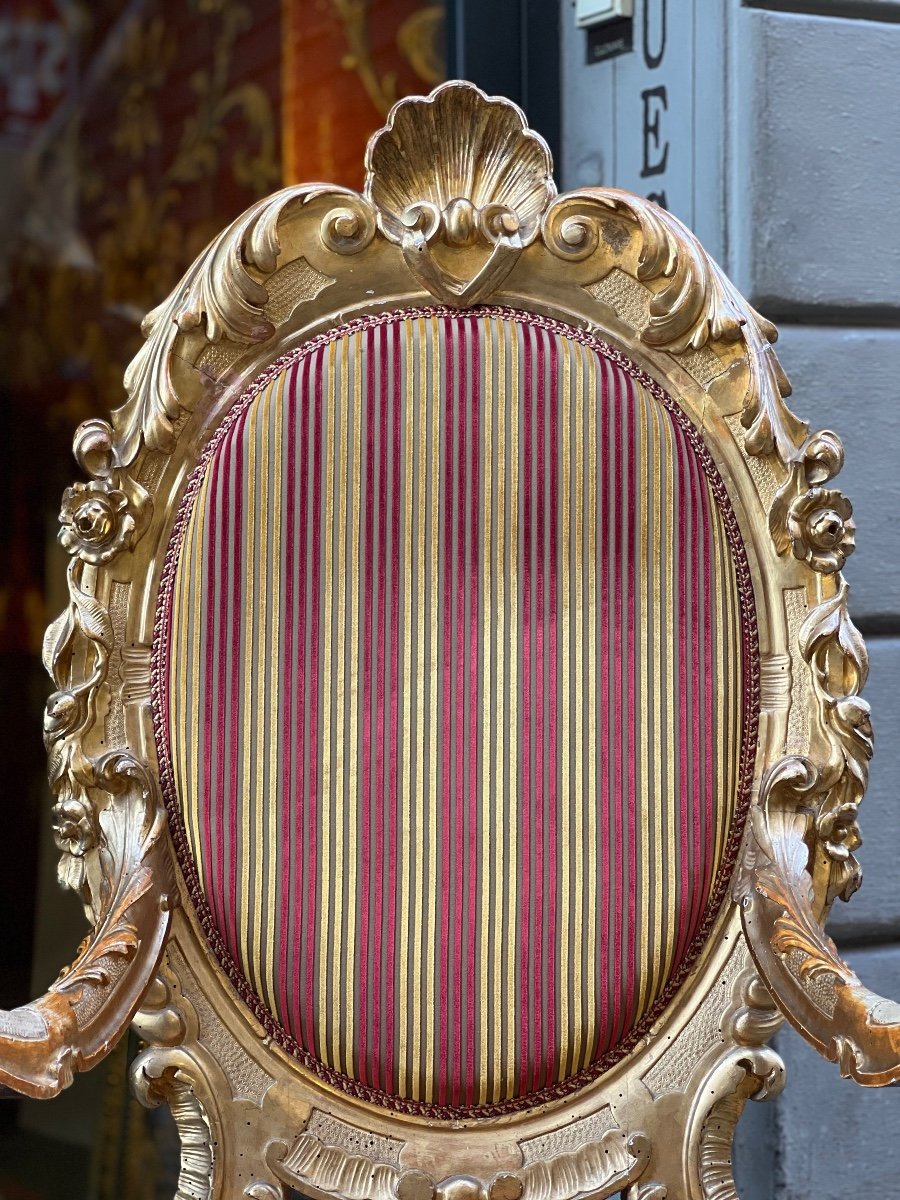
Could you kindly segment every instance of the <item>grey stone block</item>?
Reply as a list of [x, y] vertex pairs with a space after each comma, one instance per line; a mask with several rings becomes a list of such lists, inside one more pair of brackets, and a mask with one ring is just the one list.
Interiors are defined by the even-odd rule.
[[[776, 1044], [787, 1065], [787, 1085], [784, 1093], [774, 1103], [774, 1170], [776, 1200], [841, 1200], [862, 1196], [895, 1197], [900, 1195], [900, 1088], [866, 1089], [840, 1077], [836, 1066], [821, 1059], [793, 1030], [787, 1029], [778, 1036]], [[861, 950], [852, 956], [851, 963], [868, 985], [885, 994], [900, 995], [900, 948]]]
[[[900, 503], [900, 331], [783, 325], [777, 351], [795, 390], [790, 405], [816, 429], [833, 428], [844, 442], [847, 463], [836, 483], [852, 500], [858, 529], [857, 550], [848, 561], [846, 573], [852, 587], [852, 610], [856, 618], [889, 618], [885, 630], [891, 630], [890, 615], [900, 630], [900, 521], [895, 517]], [[896, 295], [900, 299], [900, 286], [895, 280]]]
[[890, 214], [893, 196], [900, 190], [900, 157], [895, 152], [894, 114], [900, 111], [900, 26], [892, 23], [744, 10], [738, 23], [738, 59], [739, 135], [736, 140], [733, 181], [737, 218], [734, 269], [737, 281], [759, 304], [779, 312], [805, 312], [816, 305], [833, 312], [851, 308], [895, 310], [900, 304], [900, 238]]
[[776, 1105], [772, 1102], [750, 1102], [744, 1108], [735, 1135], [732, 1160], [734, 1177], [739, 1200], [779, 1200], [775, 1193], [776, 1137]]
[[807, 11], [814, 10], [816, 14], [822, 16], [845, 17], [884, 21], [900, 21], [900, 0], [774, 0], [743, 0], [746, 5], [753, 8]]
[[864, 694], [872, 706], [876, 740], [876, 753], [871, 765], [870, 786], [859, 815], [864, 841], [858, 855], [864, 871], [864, 887], [847, 902], [836, 901], [828, 928], [839, 944], [851, 944], [856, 940], [900, 940], [900, 888], [898, 884], [897, 865], [900, 860], [900, 701], [900, 639], [878, 639], [869, 640], [870, 676]]

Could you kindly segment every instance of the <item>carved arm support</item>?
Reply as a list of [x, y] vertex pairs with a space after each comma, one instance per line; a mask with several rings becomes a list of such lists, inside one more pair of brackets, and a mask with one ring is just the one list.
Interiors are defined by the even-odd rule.
[[95, 926], [82, 945], [75, 960], [39, 999], [11, 1011], [0, 1010], [0, 1083], [31, 1098], [51, 1098], [71, 1083], [75, 1072], [89, 1069], [110, 1051], [128, 1027], [157, 968], [168, 932], [174, 885], [164, 890], [162, 883], [172, 874], [163, 837], [164, 820], [154, 801], [154, 791], [144, 769], [127, 755], [112, 753], [95, 764], [98, 785], [109, 789], [111, 801], [99, 818], [102, 846], [98, 851], [102, 901]]
[[136, 542], [146, 526], [150, 501], [143, 489], [113, 462], [108, 425], [91, 421], [78, 432], [75, 455], [93, 479], [68, 489], [63, 499], [61, 542], [73, 555], [68, 574], [70, 603], [45, 634], [44, 661], [56, 687], [46, 705], [45, 729], [50, 785], [55, 797], [54, 831], [61, 854], [59, 881], [81, 894], [94, 925], [75, 958], [41, 998], [11, 1011], [0, 1010], [0, 1084], [32, 1098], [50, 1098], [71, 1083], [75, 1072], [86, 1070], [108, 1054], [128, 1026], [155, 974], [169, 929], [171, 907], [177, 895], [165, 834], [165, 813], [151, 769], [122, 748], [92, 755], [86, 748], [98, 718], [98, 700], [106, 682], [114, 640], [112, 619], [97, 594], [104, 565]]
[[[839, 1064], [841, 1074], [867, 1086], [881, 1086], [900, 1082], [900, 1005], [869, 990], [840, 956], [813, 909], [811, 879], [806, 864], [809, 852], [803, 831], [809, 816], [801, 810], [785, 808], [759, 824], [769, 825], [755, 832], [761, 860], [753, 875], [753, 886], [743, 905], [743, 922], [754, 959], [780, 1009], [799, 1033], [825, 1057]], [[772, 786], [790, 790], [794, 783], [773, 781]]]
[[[813, 610], [800, 632], [801, 651], [812, 668], [813, 687], [820, 700], [829, 755], [823, 767], [800, 755], [784, 758], [769, 770], [762, 783], [760, 807], [754, 809], [748, 839], [749, 884], [742, 896], [743, 924], [752, 955], [781, 1010], [797, 1031], [827, 1058], [838, 1063], [842, 1074], [871, 1087], [900, 1082], [900, 1005], [871, 992], [843, 960], [823, 926], [833, 899], [848, 900], [859, 885], [861, 873], [853, 853], [861, 841], [855, 817], [867, 783], [873, 740], [868, 705], [857, 695], [868, 667], [862, 641], [846, 613], [846, 586], [841, 582], [834, 596]], [[814, 887], [813, 872], [824, 878], [824, 886]]]

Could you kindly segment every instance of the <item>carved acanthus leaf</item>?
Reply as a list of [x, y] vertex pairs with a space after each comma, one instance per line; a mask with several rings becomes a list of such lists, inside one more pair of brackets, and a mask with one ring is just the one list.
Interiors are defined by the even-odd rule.
[[[98, 919], [71, 966], [65, 970], [44, 996], [15, 1012], [31, 1015], [43, 1032], [39, 1038], [25, 1038], [3, 1032], [6, 1027], [14, 1029], [17, 1023], [0, 1011], [0, 1082], [35, 1098], [51, 1097], [71, 1082], [74, 1071], [85, 1070], [107, 1054], [134, 1015], [160, 956], [169, 925], [172, 881], [168, 853], [163, 837], [166, 817], [148, 771], [128, 754], [114, 752], [90, 763], [95, 786], [109, 797], [100, 821], [105, 821], [103, 844], [98, 850], [101, 876]], [[118, 958], [126, 969], [114, 971], [111, 964]], [[88, 993], [99, 993], [97, 1002], [86, 1003]]]
[[866, 789], [874, 743], [869, 706], [858, 694], [868, 675], [868, 659], [863, 639], [848, 615], [848, 586], [841, 580], [834, 595], [814, 608], [799, 630], [800, 650], [810, 667], [813, 689], [822, 717], [822, 727], [830, 753], [821, 767], [808, 766], [815, 774], [819, 799], [815, 831], [833, 866], [827, 903], [838, 895], [846, 900], [859, 885], [860, 871], [852, 852], [862, 843], [855, 817]]
[[[782, 1009], [828, 1057], [840, 1060], [843, 1071], [866, 1083], [884, 1083], [900, 1076], [900, 1026], [879, 1025], [869, 1021], [874, 999], [843, 960], [822, 925], [822, 903], [816, 899], [812, 878], [812, 848], [817, 840], [831, 866], [825, 907], [838, 895], [847, 900], [859, 883], [859, 869], [852, 852], [860, 842], [855, 816], [866, 787], [873, 742], [868, 706], [857, 694], [866, 680], [868, 665], [864, 644], [848, 613], [846, 584], [840, 580], [835, 591], [812, 610], [799, 630], [800, 650], [809, 667], [828, 751], [821, 764], [797, 755], [779, 760], [768, 771], [761, 786], [760, 807], [753, 812], [750, 884], [743, 898], [744, 924], [752, 952]], [[835, 1000], [827, 1013], [815, 1000], [814, 986], [821, 979], [834, 990]], [[848, 1029], [838, 1033], [840, 1018]]]
[[[672, 215], [648, 201], [609, 189], [574, 193], [555, 202], [547, 149], [514, 108], [456, 83], [427, 100], [399, 105], [370, 153], [366, 196], [318, 185], [287, 189], [251, 208], [199, 257], [181, 284], [145, 321], [147, 341], [126, 374], [128, 399], [109, 425], [91, 421], [79, 431], [76, 453], [95, 484], [75, 486], [64, 503], [64, 542], [72, 553], [69, 605], [47, 633], [43, 652], [57, 689], [47, 708], [46, 731], [65, 879], [81, 890], [89, 873], [97, 927], [45, 998], [0, 1017], [0, 1080], [32, 1095], [49, 1096], [107, 1051], [140, 1003], [139, 1031], [153, 1043], [135, 1065], [135, 1088], [146, 1103], [170, 1102], [183, 1140], [180, 1197], [208, 1197], [230, 1187], [215, 1156], [222, 1102], [200, 1060], [221, 1079], [221, 1059], [205, 1040], [200, 1009], [169, 1002], [165, 983], [152, 982], [168, 930], [171, 877], [161, 806], [145, 765], [124, 752], [94, 758], [84, 749], [115, 648], [114, 627], [104, 604], [111, 560], [134, 549], [151, 512], [149, 495], [128, 473], [143, 447], [168, 452], [189, 396], [177, 394], [180, 351], [225, 340], [216, 379], [237, 359], [237, 347], [264, 344], [293, 310], [297, 284], [283, 272], [289, 304], [271, 303], [269, 283], [283, 261], [281, 239], [288, 210], [322, 197], [318, 253], [353, 254], [370, 244], [379, 225], [425, 290], [458, 307], [486, 299], [509, 279], [538, 280], [548, 257], [535, 239], [566, 262], [584, 262], [583, 279], [623, 272], [640, 295], [640, 336], [648, 349], [690, 356], [716, 343], [744, 343], [750, 378], [742, 415], [747, 452], [764, 457], [775, 498], [769, 524], [775, 547], [827, 576], [800, 639], [814, 684], [826, 751], [821, 760], [786, 758], [766, 777], [748, 841], [744, 921], [747, 939], [774, 995], [812, 1040], [863, 1082], [887, 1083], [898, 1076], [900, 1012], [862, 987], [822, 930], [822, 897], [813, 894], [812, 875], [832, 863], [829, 895], [848, 894], [855, 881], [855, 812], [867, 779], [871, 740], [867, 708], [857, 695], [865, 676], [865, 648], [850, 622], [839, 571], [853, 544], [849, 504], [827, 485], [843, 462], [840, 444], [829, 431], [813, 434], [785, 405], [791, 389], [772, 349], [776, 331], [745, 302], [699, 243]], [[301, 1129], [308, 1109], [298, 1084], [287, 1134], [271, 1118], [288, 1087], [266, 1089], [266, 1162], [284, 1183], [360, 1200], [570, 1200], [625, 1191], [632, 1200], [664, 1200], [644, 1136], [606, 1127], [573, 1147], [570, 1141], [491, 1178], [455, 1175], [435, 1180], [358, 1147], [334, 1145], [323, 1130]], [[706, 1200], [729, 1198], [731, 1134], [743, 1099], [777, 1093], [784, 1077], [780, 1058], [765, 1046], [779, 1019], [754, 973], [743, 971], [721, 1029], [716, 1025], [684, 1098], [655, 1106], [693, 1123], [677, 1155], [699, 1153], [699, 1175]], [[280, 1189], [245, 1162], [244, 1195], [270, 1200]], [[709, 390], [739, 357], [720, 345], [705, 352], [722, 370], [705, 378]], [[812, 987], [835, 986], [835, 1010], [823, 1017]], [[371, 303], [381, 306], [410, 286], [402, 272]], [[524, 288], [522, 293], [550, 305], [553, 292]], [[615, 1112], [636, 1113], [640, 1087]], [[646, 355], [665, 374], [664, 356]]]
[[667, 1200], [668, 1190], [664, 1185], [656, 1182], [637, 1183], [622, 1193], [623, 1200]]
[[744, 1106], [744, 1098], [737, 1093], [721, 1099], [712, 1108], [706, 1118], [700, 1140], [699, 1159], [702, 1200], [739, 1200], [733, 1174], [733, 1145], [736, 1126]]
[[[815, 903], [809, 866], [810, 853], [806, 838], [811, 802], [824, 795], [827, 804], [833, 790], [818, 769], [806, 759], [782, 760], [768, 774], [761, 787], [764, 812], [752, 826], [762, 853], [743, 905], [744, 928], [754, 957], [783, 1013], [827, 1057], [840, 1063], [842, 1073], [869, 1085], [883, 1085], [900, 1079], [900, 1009], [865, 988], [825, 932]], [[834, 998], [827, 1011], [816, 1000], [814, 986], [821, 978], [826, 980]], [[834, 786], [841, 786], [845, 778], [843, 774]]]
[[557, 256], [574, 262], [596, 257], [604, 277], [615, 268], [630, 238], [626, 226], [636, 227], [639, 249], [635, 277], [653, 290], [648, 318], [639, 335], [646, 345], [679, 354], [699, 350], [712, 341], [744, 341], [750, 381], [742, 415], [748, 454], [777, 457], [786, 476], [770, 512], [770, 527], [779, 554], [791, 550], [819, 571], [839, 571], [855, 542], [849, 502], [838, 492], [820, 486], [840, 470], [844, 455], [837, 437], [828, 430], [809, 436], [808, 425], [793, 414], [784, 401], [792, 390], [772, 348], [778, 332], [747, 302], [691, 232], [675, 216], [650, 201], [620, 190], [597, 188], [565, 194], [550, 205], [543, 216], [542, 231], [545, 244]]
[[722, 1051], [697, 1088], [687, 1141], [688, 1153], [686, 1158], [691, 1184], [688, 1194], [701, 1196], [703, 1200], [737, 1200], [732, 1167], [734, 1134], [738, 1118], [747, 1100], [766, 1101], [779, 1095], [785, 1084], [784, 1064], [777, 1052], [766, 1045], [782, 1021], [768, 992], [753, 969], [745, 967], [735, 978], [730, 1004], [722, 1021]]
[[214, 343], [224, 338], [241, 345], [264, 343], [275, 331], [264, 311], [269, 296], [264, 281], [275, 271], [281, 249], [277, 229], [286, 210], [321, 196], [334, 197], [335, 209], [323, 221], [322, 239], [334, 252], [351, 253], [366, 246], [374, 234], [374, 215], [364, 198], [349, 190], [320, 184], [289, 187], [253, 205], [202, 252], [173, 293], [146, 317], [142, 327], [147, 341], [124, 373], [128, 401], [113, 413], [117, 462], [126, 467], [134, 460], [141, 445], [168, 453], [173, 448], [174, 424], [185, 404], [185, 398], [176, 392], [171, 373], [173, 351], [178, 334], [203, 327], [208, 340]]
[[517, 1172], [523, 1183], [522, 1200], [570, 1200], [585, 1194], [600, 1198], [610, 1196], [636, 1180], [645, 1170], [650, 1157], [650, 1142], [639, 1132], [628, 1136], [618, 1130], [606, 1132], [598, 1141], [588, 1143], [577, 1150], [528, 1165]]
[[842, 580], [833, 596], [825, 600], [813, 609], [801, 627], [799, 637], [801, 653], [813, 669], [814, 677], [822, 691], [823, 697], [835, 701], [838, 695], [856, 695], [865, 684], [868, 673], [868, 657], [863, 638], [851, 620], [848, 607], [849, 587]]
[[601, 1200], [638, 1179], [650, 1159], [650, 1141], [642, 1134], [628, 1134], [615, 1128], [575, 1149], [535, 1160], [516, 1171], [501, 1173], [485, 1183], [465, 1175], [434, 1181], [419, 1171], [404, 1171], [394, 1165], [344, 1147], [327, 1144], [307, 1128], [297, 1139], [275, 1169], [284, 1180], [301, 1189], [305, 1186], [350, 1200], [426, 1200], [523, 1200], [574, 1200], [577, 1196], [589, 1194]]
[[215, 1183], [216, 1164], [210, 1115], [204, 1099], [198, 1094], [196, 1065], [188, 1054], [177, 1046], [150, 1046], [137, 1057], [131, 1067], [132, 1090], [140, 1102], [150, 1109], [166, 1103], [169, 1107], [177, 1129], [180, 1145], [180, 1171], [174, 1200], [211, 1200]]
[[[146, 765], [122, 750], [91, 757], [84, 749], [85, 738], [96, 722], [98, 694], [107, 677], [115, 636], [109, 612], [98, 596], [104, 566], [133, 546], [145, 528], [148, 505], [146, 494], [114, 459], [111, 427], [101, 420], [82, 424], [75, 436], [75, 458], [96, 483], [77, 485], [65, 493], [62, 517], [72, 558], [68, 567], [69, 604], [44, 634], [43, 661], [56, 687], [46, 705], [44, 727], [50, 785], [55, 797], [53, 831], [62, 854], [58, 878], [82, 894], [95, 920], [74, 961], [42, 997], [12, 1014], [0, 1013], [0, 1082], [36, 1098], [52, 1096], [71, 1082], [74, 1071], [85, 1070], [107, 1054], [127, 1026], [156, 967], [169, 926], [174, 882], [164, 837], [165, 813], [151, 773]], [[36, 1029], [39, 1036], [21, 1037], [21, 1030]]]
[[395, 1200], [395, 1188], [400, 1176], [399, 1168], [388, 1164], [376, 1162], [364, 1155], [353, 1154], [341, 1147], [326, 1145], [311, 1133], [305, 1131], [297, 1139], [282, 1164], [284, 1172], [294, 1181], [352, 1200]]
[[637, 226], [640, 246], [636, 277], [645, 284], [666, 281], [651, 299], [648, 324], [640, 334], [645, 344], [678, 353], [699, 349], [712, 340], [736, 341], [742, 336], [747, 317], [743, 300], [691, 232], [674, 216], [654, 203], [618, 189], [595, 189], [566, 193], [546, 210], [542, 227], [544, 242], [553, 253], [572, 262], [586, 259], [605, 246], [609, 270], [613, 268], [619, 240], [611, 216]]

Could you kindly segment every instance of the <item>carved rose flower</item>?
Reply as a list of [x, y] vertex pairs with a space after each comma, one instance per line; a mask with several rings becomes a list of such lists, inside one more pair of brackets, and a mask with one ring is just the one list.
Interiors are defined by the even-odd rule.
[[788, 527], [795, 557], [806, 561], [816, 570], [827, 574], [842, 569], [846, 558], [855, 549], [855, 527], [852, 517], [852, 507], [848, 499], [837, 490], [813, 487], [792, 502], [788, 515]]
[[59, 539], [66, 551], [92, 564], [106, 563], [129, 544], [135, 525], [134, 516], [130, 513], [126, 494], [112, 485], [108, 480], [100, 479], [85, 483], [77, 483], [64, 491], [60, 516], [61, 527]]
[[92, 809], [85, 798], [69, 794], [62, 797], [52, 809], [54, 821], [53, 827], [56, 844], [61, 851], [80, 858], [97, 845], [96, 832]]
[[857, 822], [858, 806], [854, 803], [844, 803], [834, 809], [820, 814], [817, 823], [817, 832], [825, 847], [826, 851], [831, 858], [839, 862], [848, 860], [853, 852], [863, 843]]

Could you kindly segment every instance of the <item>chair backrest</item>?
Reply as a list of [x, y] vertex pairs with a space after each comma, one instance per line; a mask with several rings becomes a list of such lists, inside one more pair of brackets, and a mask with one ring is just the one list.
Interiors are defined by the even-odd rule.
[[860, 984], [821, 929], [830, 902], [857, 885], [855, 818], [871, 754], [862, 641], [849, 620], [840, 569], [854, 542], [849, 503], [828, 484], [841, 465], [841, 443], [792, 416], [767, 326], [677, 220], [647, 200], [604, 188], [556, 196], [547, 149], [514, 106], [458, 82], [399, 104], [369, 146], [363, 195], [319, 185], [287, 189], [253, 207], [208, 248], [146, 325], [147, 344], [128, 371], [126, 405], [76, 434], [76, 455], [90, 478], [64, 494], [61, 538], [72, 556], [69, 608], [47, 633], [46, 660], [57, 685], [46, 720], [64, 880], [90, 895], [97, 926], [76, 961], [44, 998], [0, 1018], [0, 1083], [49, 1096], [98, 1059], [133, 1017], [147, 1044], [133, 1071], [143, 1101], [171, 1103], [183, 1138], [181, 1195], [275, 1197], [288, 1185], [318, 1197], [501, 1200], [729, 1194], [731, 1135], [745, 1099], [778, 1091], [783, 1067], [766, 1044], [783, 1014], [860, 1083], [889, 1083], [900, 1075], [900, 1012]]
[[501, 1111], [566, 1094], [595, 1076], [639, 1041], [689, 971], [722, 903], [746, 811], [756, 730], [756, 636], [746, 555], [720, 474], [691, 423], [653, 379], [589, 333], [531, 314], [484, 308], [469, 312], [408, 310], [359, 319], [298, 347], [246, 391], [208, 444], [187, 486], [163, 582], [156, 660], [162, 776], [195, 909], [234, 985], [264, 1007], [270, 1034], [326, 1080], [374, 1100], [448, 1118]]

